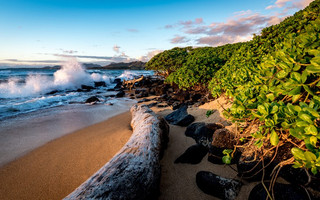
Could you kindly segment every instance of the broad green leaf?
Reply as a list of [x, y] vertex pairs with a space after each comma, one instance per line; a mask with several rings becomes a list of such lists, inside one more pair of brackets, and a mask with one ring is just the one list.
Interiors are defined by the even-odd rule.
[[300, 120], [296, 122], [296, 126], [301, 127], [305, 127], [309, 125], [309, 123], [305, 121]]
[[312, 167], [311, 170], [311, 171], [315, 176], [317, 173], [317, 168], [316, 167]]
[[253, 144], [259, 148], [261, 148], [263, 145], [263, 143], [261, 139], [258, 140]]
[[309, 73], [305, 70], [304, 70], [301, 77], [301, 83], [305, 83], [308, 77]]
[[271, 132], [270, 139], [270, 143], [274, 146], [276, 146], [279, 142], [279, 138], [276, 132], [277, 131], [272, 130]]
[[317, 137], [313, 136], [311, 136], [310, 139], [310, 144], [314, 146], [315, 147], [316, 147], [317, 139]]
[[300, 95], [301, 91], [301, 86], [297, 86], [299, 87], [296, 87], [287, 94], [290, 95], [292, 96], [295, 95]]
[[296, 147], [293, 147], [291, 150], [291, 152], [296, 159], [302, 160], [306, 160], [304, 153], [305, 152], [300, 149]]
[[301, 83], [301, 74], [297, 72], [292, 72], [290, 75], [290, 77], [299, 83]]
[[307, 162], [315, 161], [316, 160], [316, 156], [311, 152], [310, 151], [306, 151], [305, 153], [304, 151], [304, 156]]
[[231, 157], [227, 155], [228, 156], [223, 156], [222, 158], [222, 162], [226, 164], [231, 164]]
[[313, 91], [306, 85], [303, 85], [303, 87], [309, 94], [314, 95]]
[[296, 95], [292, 96], [292, 101], [293, 103], [297, 101], [298, 100], [300, 100], [298, 99], [302, 96], [298, 94], [299, 95]]
[[284, 70], [282, 70], [278, 72], [277, 75], [278, 78], [281, 79], [285, 78], [288, 74], [289, 73]]
[[304, 128], [306, 134], [311, 135], [317, 135], [318, 133], [317, 129], [314, 125], [310, 125], [306, 127], [305, 126], [305, 130]]
[[312, 66], [308, 66], [306, 69], [307, 72], [312, 73], [320, 73], [320, 67], [319, 66], [311, 65]]
[[266, 95], [269, 100], [272, 101], [276, 98], [275, 97], [273, 93], [270, 93]]
[[274, 105], [272, 108], [270, 113], [273, 114], [277, 112], [278, 112], [279, 108], [277, 105]]
[[268, 111], [266, 109], [263, 105], [258, 105], [258, 107], [257, 108], [260, 113], [266, 116], [267, 114], [268, 116]]
[[309, 107], [306, 107], [304, 110], [308, 111], [310, 114], [317, 118], [320, 118], [320, 117], [319, 113], [315, 110]]
[[225, 154], [229, 154], [233, 152], [233, 150], [231, 149], [224, 149], [222, 153]]
[[291, 129], [289, 130], [290, 134], [291, 135], [301, 140], [304, 139], [303, 134], [302, 136], [300, 128], [295, 128], [297, 129]]
[[311, 116], [305, 113], [301, 112], [298, 114], [298, 116], [299, 118], [309, 123], [310, 124], [314, 123], [313, 122]]

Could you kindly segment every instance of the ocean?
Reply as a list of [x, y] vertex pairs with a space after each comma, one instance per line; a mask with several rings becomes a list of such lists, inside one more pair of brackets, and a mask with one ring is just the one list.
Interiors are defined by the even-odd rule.
[[[34, 68], [22, 69], [0, 69], [0, 121], [23, 114], [59, 106], [67, 106], [71, 104], [83, 104], [90, 96], [98, 96], [101, 104], [115, 104], [120, 100], [113, 98], [105, 97], [116, 92], [108, 92], [107, 90], [115, 86], [114, 79], [119, 78], [122, 80], [127, 80], [144, 75], [152, 75], [153, 71], [142, 71], [138, 70], [134, 71], [126, 70], [87, 70], [78, 63], [74, 61], [70, 61], [64, 64], [61, 69], [57, 70], [51, 69], [41, 69]], [[81, 91], [82, 85], [90, 86], [94, 86], [94, 82], [106, 82], [106, 87], [98, 87], [88, 92]]]
[[[102, 121], [128, 110], [137, 101], [126, 98], [116, 98], [111, 96], [116, 94], [116, 91], [107, 91], [116, 85], [114, 79], [128, 80], [145, 75], [143, 76], [153, 75], [153, 71], [133, 70], [87, 70], [80, 64], [73, 60], [71, 60], [62, 65], [61, 69], [26, 68], [14, 69], [16, 68], [0, 69], [0, 166], [16, 158], [21, 156], [35, 148], [61, 136]], [[96, 96], [101, 101], [93, 105], [84, 103], [90, 96]], [[84, 85], [93, 87], [95, 88], [89, 91], [81, 89]], [[104, 82], [106, 86], [95, 87], [96, 82]]]

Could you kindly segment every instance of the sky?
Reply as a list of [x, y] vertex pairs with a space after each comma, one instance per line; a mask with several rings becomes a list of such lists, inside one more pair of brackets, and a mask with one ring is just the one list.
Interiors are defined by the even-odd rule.
[[104, 65], [113, 62], [147, 61], [159, 52], [176, 47], [185, 47], [218, 46], [229, 43], [241, 42], [250, 40], [253, 34], [259, 34], [262, 28], [279, 23], [288, 16], [307, 6], [312, 0], [188, 0], [98, 0], [0, 0], [0, 66], [38, 66], [57, 65], [69, 57], [76, 57], [79, 62], [93, 63]]

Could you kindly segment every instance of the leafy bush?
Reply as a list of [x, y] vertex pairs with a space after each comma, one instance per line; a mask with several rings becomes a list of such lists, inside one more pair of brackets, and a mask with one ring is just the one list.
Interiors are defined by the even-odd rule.
[[146, 69], [153, 70], [160, 72], [162, 72], [167, 76], [181, 67], [186, 61], [188, 54], [192, 49], [191, 47], [181, 48], [176, 47], [170, 50], [167, 50], [154, 56], [150, 61], [146, 63]]

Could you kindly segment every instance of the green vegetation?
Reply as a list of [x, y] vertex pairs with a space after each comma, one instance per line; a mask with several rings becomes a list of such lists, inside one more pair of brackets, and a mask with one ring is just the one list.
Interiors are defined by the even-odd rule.
[[192, 48], [191, 47], [181, 48], [176, 47], [170, 50], [167, 50], [154, 56], [146, 65], [146, 69], [149, 69], [154, 70], [159, 72], [163, 72], [165, 76], [167, 76], [178, 69], [182, 67], [182, 66], [185, 62], [189, 52]]
[[[315, 0], [305, 9], [286, 19], [279, 24], [263, 29], [261, 35], [254, 37], [251, 41], [244, 43], [230, 44], [218, 47], [193, 48], [175, 48], [157, 55], [147, 63], [148, 68], [167, 72], [167, 83], [176, 84], [181, 88], [190, 89], [197, 87], [208, 88], [215, 98], [224, 93], [227, 96], [233, 98], [233, 105], [224, 114], [235, 122], [259, 123], [259, 130], [250, 137], [242, 140], [253, 139], [258, 147], [276, 146], [289, 141], [296, 146], [290, 150], [294, 158], [294, 167], [304, 167], [310, 169], [314, 175], [320, 170], [320, 95], [320, 0]], [[229, 164], [230, 152], [226, 150], [224, 160]]]

